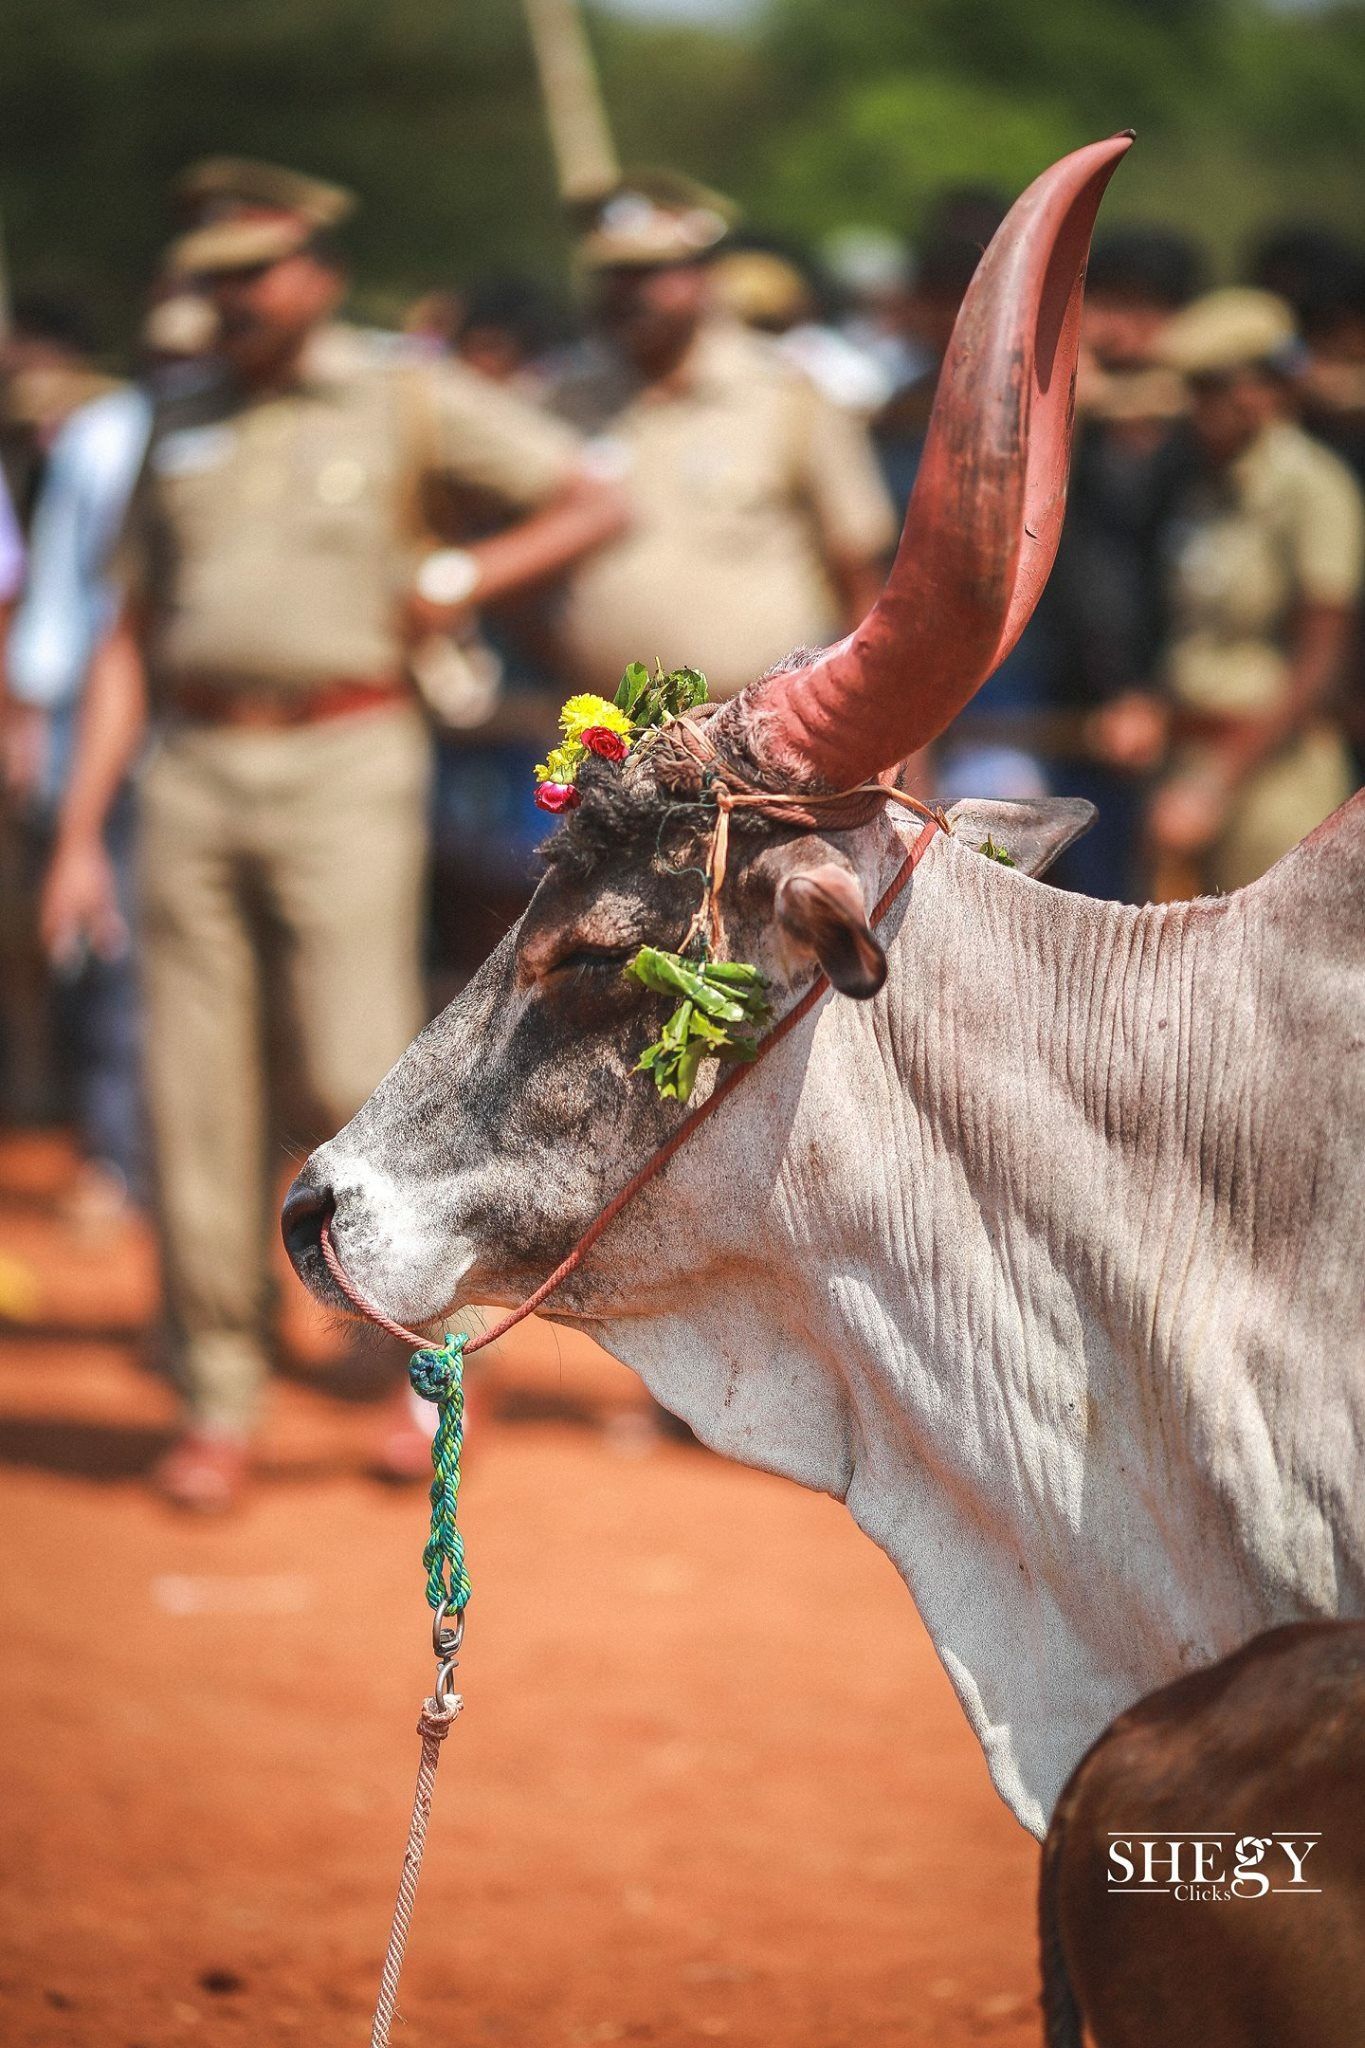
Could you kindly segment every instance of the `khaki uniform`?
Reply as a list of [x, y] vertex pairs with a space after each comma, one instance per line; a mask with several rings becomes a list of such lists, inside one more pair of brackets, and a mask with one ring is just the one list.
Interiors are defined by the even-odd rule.
[[[147, 608], [147, 663], [156, 727], [139, 788], [142, 951], [147, 1010], [148, 1087], [167, 1290], [193, 1421], [210, 1430], [250, 1427], [264, 1376], [274, 1158], [266, 1136], [267, 1044], [288, 1048], [302, 1092], [282, 1105], [287, 1136], [301, 1145], [347, 1121], [422, 1023], [419, 941], [429, 767], [427, 731], [415, 704], [382, 696], [400, 678], [399, 603], [414, 566], [399, 509], [411, 450], [404, 378], [423, 376], [424, 462], [524, 508], [559, 490], [580, 461], [576, 437], [465, 370], [386, 365], [342, 330], [320, 335], [293, 389], [245, 399], [218, 388], [168, 408], [157, 425], [120, 554], [125, 579]], [[241, 723], [241, 703], [258, 697], [273, 723]], [[308, 717], [315, 712], [341, 699], [343, 715]], [[347, 706], [369, 690], [376, 708]], [[299, 724], [277, 722], [286, 701]]]
[[830, 559], [873, 560], [896, 540], [896, 521], [863, 428], [829, 402], [763, 338], [718, 319], [704, 326], [680, 380], [663, 388], [645, 387], [626, 363], [606, 357], [566, 376], [550, 398], [555, 411], [578, 427], [617, 446], [626, 471], [634, 518], [623, 536], [574, 566], [561, 620], [568, 659], [578, 685], [609, 692], [631, 660], [695, 666], [706, 672], [713, 696], [729, 696], [800, 646], [823, 644], [842, 630]]
[[[1365, 553], [1365, 520], [1357, 487], [1343, 463], [1293, 424], [1273, 424], [1222, 474], [1202, 478], [1189, 490], [1172, 534], [1170, 560], [1171, 633], [1165, 678], [1177, 708], [1212, 719], [1262, 716], [1278, 707], [1288, 676], [1288, 642], [1297, 608], [1303, 603], [1347, 607], [1359, 597]], [[1229, 891], [1254, 880], [1349, 796], [1354, 785], [1346, 742], [1333, 721], [1318, 718], [1237, 788], [1224, 830], [1207, 857], [1207, 884]], [[1198, 768], [1198, 745], [1185, 751], [1176, 766]]]

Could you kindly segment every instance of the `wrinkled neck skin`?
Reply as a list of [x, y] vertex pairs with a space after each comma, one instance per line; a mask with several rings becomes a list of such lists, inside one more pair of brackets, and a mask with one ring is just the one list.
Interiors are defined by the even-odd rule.
[[[1023, 1824], [1040, 1835], [1070, 1768], [1113, 1716], [1147, 1691], [1279, 1620], [1365, 1608], [1361, 1557], [1349, 1534], [1365, 1439], [1358, 1364], [1360, 1209], [1336, 1205], [1327, 1159], [1342, 1104], [1325, 1025], [1321, 1082], [1289, 1101], [1277, 1081], [1289, 1055], [1308, 1073], [1317, 1045], [1298, 958], [1254, 889], [1224, 902], [1139, 910], [1062, 895], [943, 839], [884, 923], [891, 974], [883, 997], [866, 1005], [832, 998], [755, 1072], [618, 1224], [564, 1304], [714, 1449], [839, 1497], [903, 1575], [986, 1755], [995, 1786]], [[890, 826], [865, 838], [870, 890], [885, 885], [901, 853]]]

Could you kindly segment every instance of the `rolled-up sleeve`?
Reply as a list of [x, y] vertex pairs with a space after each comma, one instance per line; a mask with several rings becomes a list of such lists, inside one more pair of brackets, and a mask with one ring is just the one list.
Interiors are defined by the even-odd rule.
[[431, 400], [436, 429], [438, 465], [455, 481], [476, 490], [489, 492], [513, 508], [531, 509], [559, 493], [584, 467], [584, 443], [572, 429], [506, 388], [457, 363], [432, 372]]

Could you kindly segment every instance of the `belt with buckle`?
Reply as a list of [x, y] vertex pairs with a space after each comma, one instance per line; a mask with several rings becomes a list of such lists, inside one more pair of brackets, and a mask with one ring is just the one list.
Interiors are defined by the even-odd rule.
[[1221, 744], [1238, 740], [1248, 733], [1260, 729], [1274, 713], [1271, 709], [1258, 713], [1230, 713], [1207, 711], [1177, 705], [1172, 714], [1170, 730], [1172, 739], [1178, 742]]
[[189, 685], [170, 691], [167, 709], [187, 722], [210, 726], [280, 730], [310, 726], [385, 707], [412, 703], [412, 690], [398, 678], [371, 680], [340, 679], [290, 693], [209, 685]]

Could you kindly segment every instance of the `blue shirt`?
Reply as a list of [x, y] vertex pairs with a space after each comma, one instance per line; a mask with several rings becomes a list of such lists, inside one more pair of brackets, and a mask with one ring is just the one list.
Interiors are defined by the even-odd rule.
[[116, 600], [107, 576], [108, 561], [146, 452], [153, 416], [153, 401], [147, 390], [132, 384], [106, 394], [78, 409], [64, 424], [52, 447], [30, 534], [28, 581], [7, 645], [10, 688], [16, 700], [54, 712], [72, 711], [79, 698], [92, 656], [111, 622]]

